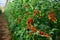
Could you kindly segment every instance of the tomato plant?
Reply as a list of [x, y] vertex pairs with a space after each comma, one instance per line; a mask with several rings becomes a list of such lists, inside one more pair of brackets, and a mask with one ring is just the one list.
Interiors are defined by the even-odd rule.
[[[58, 34], [59, 35], [59, 32], [60, 32], [60, 19], [59, 18], [60, 18], [60, 3], [59, 3], [60, 1], [59, 0], [13, 0], [12, 2], [7, 3], [7, 6], [5, 7], [5, 13], [4, 14], [5, 14], [5, 16], [8, 22], [8, 26], [12, 34], [12, 40], [57, 40], [57, 38], [59, 38]], [[58, 40], [59, 40], [59, 39]]]

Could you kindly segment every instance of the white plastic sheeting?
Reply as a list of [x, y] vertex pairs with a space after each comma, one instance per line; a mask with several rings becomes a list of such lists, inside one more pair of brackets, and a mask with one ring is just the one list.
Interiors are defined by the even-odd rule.
[[5, 7], [6, 3], [6, 0], [0, 0], [0, 5], [1, 7]]

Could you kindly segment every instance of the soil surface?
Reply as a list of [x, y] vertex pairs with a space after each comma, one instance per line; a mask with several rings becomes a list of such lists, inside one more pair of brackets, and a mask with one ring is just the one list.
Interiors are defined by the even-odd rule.
[[0, 40], [11, 40], [11, 34], [8, 28], [8, 25], [6, 20], [5, 19], [3, 14], [0, 14]]

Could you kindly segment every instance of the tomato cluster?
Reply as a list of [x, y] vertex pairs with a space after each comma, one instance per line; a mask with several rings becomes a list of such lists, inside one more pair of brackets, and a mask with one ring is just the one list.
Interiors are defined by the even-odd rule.
[[39, 31], [39, 34], [45, 36], [45, 37], [49, 37], [50, 35], [43, 32], [39, 30], [38, 30], [33, 26], [31, 26], [31, 24], [33, 21], [32, 17], [31, 19], [30, 17], [27, 22], [27, 28], [33, 32], [35, 32]]

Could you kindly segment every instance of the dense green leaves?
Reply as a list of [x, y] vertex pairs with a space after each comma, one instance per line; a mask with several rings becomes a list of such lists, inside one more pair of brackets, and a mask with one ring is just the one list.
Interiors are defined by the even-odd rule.
[[[60, 18], [60, 3], [59, 2], [60, 2], [59, 0], [14, 0], [12, 2], [7, 3], [7, 6], [5, 7], [5, 16], [8, 22], [9, 29], [11, 30], [11, 33], [12, 33], [12, 40], [52, 40], [52, 39], [55, 40], [55, 37], [57, 37], [55, 33], [56, 33], [56, 30], [55, 29], [59, 30], [60, 31], [59, 29], [60, 29], [60, 19], [59, 19]], [[49, 38], [46, 38], [46, 37], [42, 36], [37, 32], [37, 34], [36, 33], [31, 33], [31, 30], [27, 30], [27, 21], [28, 21], [28, 18], [32, 18], [34, 22], [31, 25], [33, 25], [37, 30], [40, 30], [44, 32], [50, 34], [50, 37]], [[53, 11], [54, 12], [54, 14], [57, 21], [56, 21], [56, 24], [55, 21], [51, 21], [51, 20], [49, 20], [48, 16], [51, 11]], [[36, 9], [36, 10], [38, 10], [38, 13], [36, 14], [36, 16], [34, 16], [34, 10]], [[36, 13], [36, 12], [35, 12]], [[53, 29], [54, 29], [54, 30]], [[52, 30], [53, 30], [53, 31]], [[55, 36], [54, 35], [55, 35]], [[54, 38], [53, 38], [54, 37]]]

